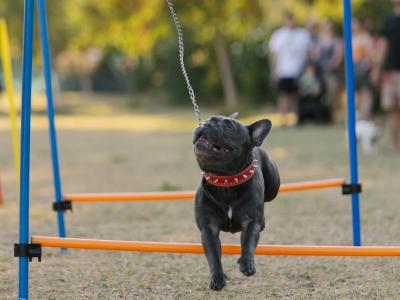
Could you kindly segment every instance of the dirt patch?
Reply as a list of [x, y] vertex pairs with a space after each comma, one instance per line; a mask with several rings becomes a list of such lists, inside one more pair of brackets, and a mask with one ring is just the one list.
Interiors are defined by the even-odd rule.
[[[347, 299], [396, 299], [400, 293], [400, 262], [398, 258], [338, 258], [256, 257], [257, 273], [253, 278], [245, 278], [238, 270], [235, 256], [223, 256], [223, 263], [230, 280], [223, 292], [212, 292], [207, 289], [208, 270], [205, 258], [201, 255], [153, 254], [74, 250], [63, 255], [54, 249], [45, 249], [42, 263], [30, 263], [30, 293], [32, 299]], [[64, 192], [97, 192], [152, 191], [175, 188], [184, 190], [196, 188], [200, 177], [192, 152], [191, 133], [142, 133], [122, 131], [71, 131], [61, 130], [59, 135], [60, 160]], [[75, 204], [73, 213], [66, 213], [67, 234], [72, 237], [185, 242], [199, 242], [199, 234], [194, 223], [192, 201], [187, 202]], [[267, 226], [262, 235], [260, 244], [285, 244], [348, 245], [352, 241], [350, 204], [349, 197], [342, 197], [339, 190], [326, 190], [282, 195], [266, 206]], [[298, 181], [346, 176], [348, 172], [344, 127], [305, 127], [278, 129], [273, 131], [265, 146], [277, 162], [284, 182]], [[399, 245], [400, 219], [400, 210], [398, 178], [400, 173], [400, 158], [382, 145], [379, 154], [360, 158], [360, 171], [364, 189], [361, 199], [363, 242], [370, 245]], [[0, 299], [15, 299], [17, 291], [17, 260], [12, 257], [12, 243], [17, 240], [18, 220], [17, 194], [7, 131], [1, 131], [0, 146], [2, 150], [0, 161], [6, 204], [0, 211]], [[55, 215], [51, 209], [53, 193], [47, 131], [37, 130], [32, 135], [31, 234], [56, 236], [57, 232]], [[239, 235], [222, 234], [223, 243], [238, 243]]]

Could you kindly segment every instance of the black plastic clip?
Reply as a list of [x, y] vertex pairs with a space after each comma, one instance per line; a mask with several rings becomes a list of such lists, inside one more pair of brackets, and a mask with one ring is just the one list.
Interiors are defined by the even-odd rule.
[[362, 191], [362, 184], [360, 183], [354, 184], [346, 183], [342, 185], [342, 194], [345, 195], [349, 195], [355, 193], [361, 193]]
[[72, 212], [72, 202], [70, 201], [63, 201], [59, 202], [54, 202], [53, 205], [53, 210], [56, 211], [62, 211], [71, 210]]
[[14, 246], [14, 257], [28, 257], [30, 262], [31, 262], [34, 257], [38, 258], [38, 262], [41, 262], [42, 250], [41, 244], [36, 244], [32, 243], [28, 244], [21, 244], [15, 243]]

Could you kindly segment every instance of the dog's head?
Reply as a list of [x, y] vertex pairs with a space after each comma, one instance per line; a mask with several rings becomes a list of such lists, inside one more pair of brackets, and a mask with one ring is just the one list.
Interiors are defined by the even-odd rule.
[[206, 172], [211, 172], [220, 175], [230, 175], [242, 171], [252, 160], [251, 152], [253, 148], [261, 145], [271, 129], [272, 125], [270, 120], [264, 119], [258, 121], [248, 126], [243, 125], [234, 119], [238, 114], [236, 113], [228, 117], [216, 116], [209, 118], [205, 124], [195, 130], [193, 142], [195, 155], [200, 168]]

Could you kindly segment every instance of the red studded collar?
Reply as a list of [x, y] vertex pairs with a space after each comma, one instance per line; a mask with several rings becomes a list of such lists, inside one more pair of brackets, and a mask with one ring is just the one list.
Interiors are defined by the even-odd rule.
[[245, 169], [239, 173], [234, 175], [228, 176], [220, 176], [207, 172], [203, 172], [203, 176], [206, 181], [212, 185], [219, 187], [231, 187], [239, 185], [244, 183], [251, 179], [253, 176], [257, 167], [257, 160], [253, 160], [253, 162]]

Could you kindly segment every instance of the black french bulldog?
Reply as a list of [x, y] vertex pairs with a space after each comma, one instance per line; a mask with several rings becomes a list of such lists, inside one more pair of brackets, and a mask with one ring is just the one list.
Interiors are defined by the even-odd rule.
[[220, 230], [233, 233], [241, 231], [241, 256], [238, 262], [242, 273], [247, 276], [255, 274], [254, 252], [258, 242], [260, 232], [265, 228], [264, 211], [264, 203], [273, 200], [277, 195], [280, 185], [280, 179], [277, 167], [264, 150], [259, 148], [270, 131], [272, 126], [271, 121], [266, 119], [258, 121], [248, 126], [243, 125], [234, 119], [238, 115], [235, 113], [229, 117], [217, 116], [212, 117], [202, 126], [196, 129], [194, 136], [194, 152], [199, 166], [203, 172], [203, 178], [200, 186], [197, 191], [195, 202], [195, 217], [197, 225], [200, 231], [204, 250], [210, 268], [210, 282], [209, 287], [213, 290], [221, 290], [226, 284], [226, 276], [223, 271], [221, 260], [221, 243], [219, 237]]

